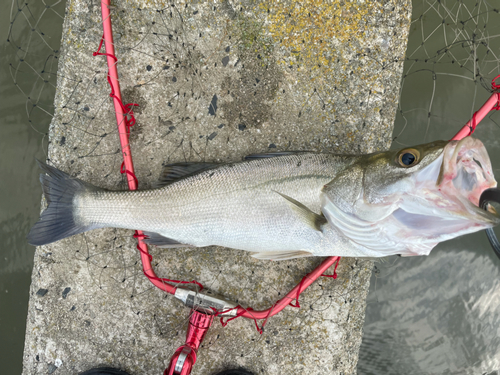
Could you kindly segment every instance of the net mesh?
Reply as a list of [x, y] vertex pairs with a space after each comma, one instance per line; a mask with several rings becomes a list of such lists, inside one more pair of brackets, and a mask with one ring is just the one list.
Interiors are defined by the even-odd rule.
[[[237, 82], [227, 81], [223, 91], [250, 105], [240, 108], [225, 108], [227, 118], [209, 130], [191, 126], [203, 112], [216, 113], [219, 103], [205, 79], [207, 65], [222, 68], [243, 64], [230, 52], [237, 48], [239, 56], [250, 53], [259, 57], [253, 64], [269, 65], [271, 40], [260, 40], [260, 22], [242, 16], [225, 3], [209, 6], [233, 17], [246, 33], [235, 40], [235, 31], [220, 23], [218, 35], [207, 34], [204, 26], [211, 14], [186, 3], [184, 7], [158, 4], [136, 8], [125, 1], [114, 3], [112, 9], [115, 30], [125, 30], [132, 24], [140, 33], [115, 33], [116, 54], [120, 60], [119, 69], [124, 103], [137, 103], [134, 111], [139, 121], [130, 132], [137, 174], [141, 188], [151, 187], [163, 165], [178, 160], [204, 160], [217, 156], [218, 161], [232, 161], [239, 145], [237, 140], [232, 149], [225, 150], [211, 144], [215, 137], [233, 139], [255, 122], [266, 123], [265, 112], [259, 105], [271, 99], [271, 94], [288, 88], [273, 86], [271, 67], [256, 78], [247, 77]], [[11, 64], [12, 80], [26, 98], [26, 120], [35, 131], [46, 134], [53, 116], [57, 116], [57, 125], [52, 130], [52, 142], [72, 149], [48, 157], [57, 165], [85, 181], [99, 181], [99, 187], [126, 190], [126, 177], [119, 173], [122, 160], [114, 116], [110, 106], [106, 59], [100, 55], [82, 61], [80, 53], [85, 49], [87, 56], [96, 51], [102, 36], [99, 2], [78, 3], [83, 9], [72, 9], [63, 1], [13, 1], [8, 40], [16, 52]], [[410, 39], [407, 51], [393, 142], [394, 147], [451, 137], [491, 94], [491, 80], [500, 73], [500, 15], [496, 3], [485, 1], [436, 1], [414, 0]], [[109, 229], [96, 233], [78, 236], [78, 247], [73, 242], [61, 256], [80, 265], [62, 283], [80, 276], [92, 288], [133, 301], [123, 316], [136, 315], [134, 334], [152, 330], [173, 345], [164, 351], [171, 354], [180, 343], [188, 317], [182, 307], [168, 295], [161, 295], [144, 277], [135, 244], [128, 231]], [[275, 37], [290, 35], [283, 44], [293, 52], [279, 63], [307, 74], [321, 85], [321, 80], [348, 81], [352, 72], [330, 71], [325, 67], [336, 55], [316, 54], [314, 35], [287, 29], [286, 18], [295, 12], [295, 19], [315, 11], [308, 1], [304, 7], [274, 10], [271, 16], [280, 27], [270, 31]], [[294, 264], [284, 263], [277, 266], [287, 277], [262, 284], [267, 272], [258, 262], [238, 253], [233, 263], [244, 262], [250, 271], [230, 291], [236, 302], [256, 308], [268, 308], [320, 262], [301, 260]], [[167, 257], [163, 250], [152, 247], [153, 263], [158, 275], [186, 280], [195, 278], [215, 291], [229, 282], [221, 268], [228, 256], [225, 250], [212, 249], [200, 260], [193, 261], [198, 250], [172, 250]], [[309, 316], [331, 314], [331, 308], [357, 295], [349, 280], [339, 278], [345, 288], [342, 292], [324, 287], [333, 280], [322, 280], [311, 287], [311, 293], [300, 303], [305, 306], [284, 326], [270, 326], [276, 336], [292, 330], [307, 330]], [[334, 27], [346, 26], [338, 44], [349, 42], [349, 33], [364, 15], [347, 6], [329, 12]], [[210, 349], [214, 345], [234, 347], [244, 356], [256, 355], [247, 349], [249, 341], [263, 340], [259, 335], [244, 338], [239, 342], [230, 341], [218, 326], [203, 347]], [[329, 112], [334, 106], [329, 92], [315, 90], [304, 102], [321, 109], [321, 120], [329, 124], [339, 122]], [[375, 358], [368, 349], [362, 350], [359, 373], [392, 373], [394, 367]], [[493, 139], [500, 124], [499, 114], [493, 111], [478, 129], [478, 137], [491, 140], [487, 149], [499, 147]], [[93, 16], [75, 19], [64, 40], [71, 47], [60, 45], [63, 15], [73, 12], [87, 12]], [[211, 39], [212, 52], [201, 54], [197, 43], [185, 38], [182, 29], [189, 27], [196, 32], [201, 44]], [[385, 95], [366, 74], [363, 83], [373, 98]], [[142, 302], [148, 298], [157, 300], [155, 312], [144, 312]], [[390, 48], [392, 35], [382, 35], [379, 49]], [[142, 126], [140, 119], [145, 111], [157, 126]], [[314, 147], [319, 150], [343, 146], [322, 143], [320, 135]], [[304, 62], [294, 58], [293, 50], [310, 54]], [[58, 57], [65, 46], [70, 53], [61, 65]], [[163, 157], [149, 158], [148, 153], [163, 148]], [[343, 268], [360, 261], [344, 260], [339, 267], [339, 276]], [[191, 267], [182, 267], [175, 261], [180, 258], [187, 259]], [[253, 288], [257, 283], [269, 293], [261, 293]], [[392, 9], [377, 4], [378, 9], [389, 13]], [[384, 357], [389, 363], [396, 361], [388, 354]], [[56, 83], [61, 88], [56, 97], [54, 101]], [[142, 65], [128, 64], [131, 60], [140, 61]], [[163, 92], [162, 96], [152, 96], [150, 92]], [[51, 257], [49, 248], [42, 256]], [[265, 145], [272, 151], [276, 144]], [[360, 129], [366, 124], [361, 120]]]
[[[51, 3], [41, 2], [33, 2], [13, 1], [11, 8], [11, 20], [7, 40], [15, 52], [11, 55], [10, 70], [14, 84], [24, 95], [26, 99], [26, 114], [25, 119], [35, 131], [43, 134], [46, 133], [54, 111], [54, 97], [57, 81], [57, 67], [60, 50], [61, 30], [65, 7], [65, 1], [55, 1]], [[54, 29], [53, 23], [60, 26]], [[34, 124], [33, 118], [37, 118]]]
[[[496, 288], [497, 263], [482, 232], [440, 245], [425, 259], [396, 259], [376, 264], [371, 281], [366, 320], [358, 367], [358, 374], [410, 374], [435, 373], [494, 374], [500, 365], [498, 361], [500, 348], [497, 337], [495, 311], [492, 300], [485, 302]], [[492, 80], [500, 73], [499, 56], [500, 46], [499, 3], [487, 1], [417, 1], [413, 2], [412, 21], [402, 81], [401, 93], [393, 138], [393, 149], [440, 139], [449, 139], [464, 125], [492, 94]], [[497, 160], [500, 113], [492, 110], [478, 126], [474, 135], [483, 141], [490, 155], [495, 176], [500, 172]]]
[[[449, 129], [449, 139], [472, 117], [473, 113], [488, 99], [492, 92], [492, 81], [499, 73], [499, 63], [500, 29], [497, 23], [500, 17], [497, 3], [485, 1], [470, 2], [460, 1], [414, 1], [413, 8], [412, 23], [402, 83], [399, 111], [397, 115], [394, 136], [394, 146], [409, 145], [416, 135], [421, 134], [422, 141], [430, 141], [444, 136], [443, 129]], [[490, 131], [493, 124], [497, 124], [498, 114], [492, 112], [479, 130], [478, 137]]]

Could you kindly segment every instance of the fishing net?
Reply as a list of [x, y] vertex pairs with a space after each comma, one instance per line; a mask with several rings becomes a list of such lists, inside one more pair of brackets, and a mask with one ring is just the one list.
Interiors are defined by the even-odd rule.
[[[163, 165], [177, 161], [227, 162], [240, 160], [244, 155], [263, 151], [311, 149], [323, 152], [333, 147], [346, 152], [350, 146], [339, 142], [348, 131], [337, 124], [350, 121], [360, 128], [375, 126], [386, 135], [374, 137], [355, 128], [350, 134], [358, 153], [386, 147], [391, 124], [374, 109], [397, 95], [389, 84], [389, 98], [345, 78], [355, 70], [383, 72], [377, 60], [365, 58], [362, 65], [356, 59], [335, 71], [325, 65], [324, 54], [315, 57], [316, 64], [300, 60], [289, 53], [276, 62], [275, 49], [296, 50], [297, 46], [277, 43], [287, 29], [264, 30], [266, 17], [284, 17], [282, 7], [267, 11], [263, 4], [183, 4], [122, 2], [111, 7], [124, 109], [127, 113], [135, 171], [141, 189], [149, 188], [158, 178]], [[133, 373], [161, 373], [178, 346], [183, 343], [189, 312], [177, 300], [153, 287], [144, 275], [135, 240], [128, 231], [110, 229], [81, 235], [39, 248], [35, 257], [29, 327], [58, 325], [57, 331], [37, 336], [35, 347], [27, 346], [25, 366], [31, 371], [55, 370], [70, 373], [95, 364], [120, 364]], [[15, 83], [27, 96], [27, 115], [36, 130], [46, 132], [39, 120], [33, 120], [36, 113], [51, 114], [48, 161], [76, 177], [107, 189], [126, 189], [129, 175], [121, 166], [123, 161], [110, 93], [106, 60], [109, 51], [100, 49], [102, 34], [100, 3], [74, 2], [65, 5], [60, 3], [37, 8], [29, 3], [14, 3], [13, 22], [9, 38], [17, 53], [11, 66]], [[315, 366], [349, 372], [356, 366], [356, 350], [340, 355], [346, 348], [359, 346], [360, 317], [372, 263], [348, 258], [339, 265], [337, 279], [321, 278], [299, 300], [289, 299], [297, 308], [268, 320], [261, 336], [251, 320], [236, 319], [225, 328], [216, 323], [206, 338], [193, 373], [211, 372], [229, 366], [245, 366], [262, 373], [278, 373], [278, 363], [291, 363], [298, 373]], [[306, 259], [272, 263], [255, 260], [246, 253], [217, 248], [166, 250], [150, 248], [156, 274], [176, 280], [197, 280], [210, 290], [222, 293], [239, 305], [259, 309], [270, 308], [323, 260]], [[61, 49], [65, 57], [47, 74], [40, 73], [48, 63], [30, 59], [30, 51], [40, 47], [52, 62], [61, 57], [57, 46], [39, 42], [47, 36], [42, 18], [60, 7], [66, 14]], [[366, 92], [368, 102], [348, 104], [346, 91], [356, 89]], [[358, 23], [359, 16], [354, 9], [347, 16], [346, 29]], [[334, 323], [342, 318], [345, 331], [359, 333], [341, 337]], [[340, 77], [336, 89], [324, 81], [324, 74]], [[365, 76], [368, 81], [382, 88], [381, 76]], [[346, 103], [334, 113], [329, 109], [339, 100]], [[384, 78], [397, 81], [399, 74], [388, 71]], [[58, 88], [52, 105], [49, 95], [57, 81]], [[384, 53], [373, 47], [370, 58]], [[295, 113], [296, 121], [287, 122], [288, 113]], [[349, 43], [347, 33], [337, 43]], [[305, 347], [315, 348], [315, 354], [301, 350]], [[323, 137], [325, 121], [330, 137]], [[380, 13], [379, 20], [395, 15]], [[31, 39], [23, 35], [32, 28]], [[68, 352], [75, 356], [69, 363]], [[285, 343], [288, 350], [278, 350]], [[325, 319], [333, 324], [323, 326]], [[337, 59], [348, 58], [339, 53]]]
[[[500, 45], [498, 20], [499, 10], [496, 3], [485, 1], [472, 2], [454, 1], [414, 1], [413, 7], [412, 23], [402, 82], [400, 103], [396, 121], [393, 146], [397, 147], [414, 143], [412, 138], [419, 134], [421, 140], [427, 142], [444, 137], [443, 129], [448, 129], [448, 140], [465, 124], [490, 96], [493, 91], [491, 82], [499, 73], [498, 49]], [[492, 137], [497, 127], [498, 113], [493, 111], [478, 129], [475, 135], [486, 142]]]
[[[398, 64], [404, 57], [395, 46], [394, 27], [405, 27], [409, 13], [395, 2], [375, 3], [371, 10], [358, 4], [333, 2], [318, 13], [313, 2], [269, 7], [261, 3], [262, 19], [252, 17], [246, 4], [196, 3], [114, 2], [112, 8], [115, 45], [124, 102], [137, 121], [129, 131], [136, 174], [141, 190], [153, 186], [164, 164], [180, 161], [205, 161], [226, 162], [240, 160], [244, 149], [247, 153], [282, 150], [308, 150], [364, 153], [388, 147], [392, 123], [392, 104], [400, 97], [392, 146], [397, 147], [451, 137], [491, 94], [491, 81], [499, 72], [499, 14], [491, 2], [414, 1], [409, 43], [404, 67], [401, 90], [377, 78], [379, 72], [392, 71], [399, 77]], [[14, 83], [26, 98], [26, 121], [35, 131], [46, 135], [52, 121], [51, 139], [45, 136], [40, 147], [52, 147], [48, 157], [53, 164], [79, 178], [113, 190], [126, 190], [128, 174], [120, 172], [122, 161], [114, 112], [110, 104], [106, 56], [90, 56], [97, 51], [103, 34], [99, 2], [12, 2], [9, 42], [13, 49], [11, 71]], [[78, 309], [81, 324], [88, 333], [97, 330], [144, 359], [144, 363], [123, 363], [132, 371], [161, 371], [183, 339], [188, 317], [185, 308], [172, 297], [155, 289], [144, 275], [135, 241], [128, 231], [106, 229], [45, 247], [36, 255], [41, 263], [66, 263], [71, 265], [48, 291], [60, 295], [66, 308], [59, 318], [69, 318]], [[349, 322], [356, 299], [363, 295], [363, 281], [370, 275], [370, 262], [344, 258], [339, 265], [337, 280], [320, 279], [301, 298], [302, 309], [294, 309], [282, 318], [269, 321], [264, 335], [258, 335], [251, 322], [240, 319], [229, 323], [242, 332], [237, 340], [219, 325], [215, 325], [203, 346], [206, 355], [200, 355], [200, 370], [223, 348], [231, 348], [220, 363], [239, 364], [265, 356], [268, 363], [260, 364], [262, 372], [279, 373], [272, 363], [281, 354], [277, 343], [284, 342], [319, 354], [313, 359], [328, 371], [349, 371], [356, 357], [340, 359], [312, 333], [312, 319]], [[287, 292], [321, 261], [299, 260], [265, 265], [243, 253], [220, 249], [200, 250], [164, 250], [150, 247], [157, 275], [188, 281], [196, 279], [212, 290], [221, 291], [242, 305], [266, 309]], [[417, 373], [422, 370], [415, 363], [400, 365], [397, 347], [409, 349], [398, 341], [381, 346], [376, 343], [383, 329], [366, 334], [357, 373]], [[492, 343], [456, 363], [457, 368], [494, 369], [497, 346]], [[494, 141], [499, 113], [494, 112], [478, 126], [477, 134], [490, 150], [500, 146]], [[444, 353], [454, 359], [455, 348], [444, 338], [428, 343], [416, 334], [412, 339], [427, 352]], [[292, 83], [283, 86], [275, 77], [283, 75], [292, 81], [310, 80], [300, 101], [288, 94], [299, 88]], [[365, 32], [367, 42], [350, 55], [339, 53], [359, 33]], [[61, 368], [55, 344], [50, 342], [40, 361]], [[97, 312], [118, 317], [112, 331], [94, 325]], [[326, 324], [320, 337], [334, 336], [345, 346], [355, 345], [356, 339], [338, 336], [334, 327]], [[429, 372], [440, 372], [444, 365], [437, 354], [421, 364]], [[393, 274], [393, 260], [378, 266], [374, 278]], [[374, 23], [357, 28], [363, 19], [375, 15], [383, 26], [373, 37]], [[268, 116], [279, 101], [282, 113], [295, 112], [295, 121], [287, 123], [285, 115]], [[220, 87], [214, 87], [210, 77], [231, 70], [240, 74], [229, 73]], [[93, 295], [83, 306], [72, 298], [72, 292]], [[75, 351], [89, 345], [98, 350], [103, 342], [73, 343]], [[64, 29], [64, 44], [60, 46], [63, 17], [72, 18], [71, 27]], [[152, 353], [138, 343], [145, 336], [158, 350]], [[99, 360], [112, 364], [113, 351], [107, 348]], [[304, 364], [305, 354], [300, 352], [286, 360]], [[350, 94], [362, 90], [365, 99], [353, 102]], [[267, 129], [282, 121], [284, 130], [271, 133]], [[244, 266], [247, 271], [242, 276], [229, 273]], [[371, 303], [368, 313], [377, 315], [377, 303]], [[274, 53], [278, 48], [285, 51], [277, 62]], [[265, 342], [266, 350], [257, 349], [254, 342]], [[388, 314], [389, 325], [401, 316]], [[103, 298], [102, 294], [113, 296], [115, 303]], [[59, 62], [61, 51], [66, 49], [65, 59]], [[302, 137], [305, 128], [313, 137]], [[392, 62], [383, 59], [392, 53]], [[327, 32], [340, 29], [334, 36]]]
[[[372, 278], [358, 369], [358, 374], [419, 374], [423, 373], [456, 374], [495, 374], [499, 367], [500, 349], [498, 337], [498, 311], [496, 297], [498, 270], [498, 262], [490, 248], [483, 232], [438, 245], [428, 258], [412, 259], [393, 259], [376, 264]], [[412, 20], [403, 76], [399, 108], [396, 118], [392, 147], [397, 148], [438, 139], [450, 139], [492, 95], [492, 81], [500, 72], [499, 58], [500, 44], [500, 8], [498, 2], [482, 1], [417, 1], [413, 2]], [[490, 155], [495, 175], [499, 175], [498, 157], [500, 113], [494, 110], [476, 127], [475, 136], [483, 141]]]

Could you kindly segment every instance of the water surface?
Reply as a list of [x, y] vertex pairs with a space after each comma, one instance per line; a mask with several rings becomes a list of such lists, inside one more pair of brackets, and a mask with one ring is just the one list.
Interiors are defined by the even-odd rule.
[[[11, 0], [0, 0], [0, 23], [1, 27], [0, 52], [0, 174], [2, 178], [0, 185], [0, 359], [3, 374], [21, 374], [29, 288], [33, 263], [34, 248], [26, 243], [26, 235], [39, 214], [41, 193], [35, 158], [45, 159], [46, 140], [44, 136], [48, 129], [50, 118], [46, 113], [33, 108], [33, 102], [48, 107], [53, 100], [54, 90], [48, 85], [35, 86], [36, 81], [31, 79], [26, 83], [25, 74], [18, 74], [17, 87], [14, 83], [16, 68], [23, 72], [32, 68], [41, 76], [45, 76], [41, 72], [47, 65], [48, 45], [40, 46], [40, 31], [48, 36], [53, 48], [58, 48], [61, 33], [62, 19], [45, 5], [52, 2], [38, 2], [30, 7], [35, 17], [24, 18], [23, 14], [27, 13], [24, 2], [18, 2], [23, 11], [18, 13], [18, 3]], [[11, 10], [22, 18], [13, 34], [9, 34]], [[28, 51], [14, 46], [27, 45], [26, 41], [31, 38], [32, 42]], [[64, 4], [60, 3], [54, 7], [60, 14], [64, 14]], [[30, 65], [20, 62], [28, 53], [30, 57]]]

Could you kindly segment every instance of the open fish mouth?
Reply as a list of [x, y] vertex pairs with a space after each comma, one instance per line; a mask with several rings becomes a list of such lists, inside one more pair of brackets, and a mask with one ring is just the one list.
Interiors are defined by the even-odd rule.
[[492, 187], [496, 187], [497, 183], [493, 175], [491, 163], [485, 147], [481, 141], [470, 137], [457, 141], [451, 141], [444, 147], [442, 152], [435, 160], [413, 176], [414, 181], [413, 190], [403, 198], [398, 210], [394, 213], [394, 217], [414, 233], [426, 231], [428, 238], [441, 241], [462, 234], [470, 233], [500, 224], [500, 217], [479, 207], [479, 199], [483, 191]]
[[452, 141], [443, 149], [443, 159], [439, 175], [436, 183], [438, 188], [446, 194], [451, 196], [454, 195], [461, 200], [465, 198], [475, 206], [478, 207], [480, 197], [483, 191], [489, 188], [498, 186], [494, 178], [490, 160], [486, 150], [482, 142], [477, 139], [467, 137], [459, 141]]

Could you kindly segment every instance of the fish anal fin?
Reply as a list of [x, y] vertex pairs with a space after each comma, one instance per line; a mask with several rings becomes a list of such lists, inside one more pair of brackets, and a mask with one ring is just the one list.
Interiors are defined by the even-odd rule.
[[166, 165], [163, 170], [158, 181], [156, 182], [154, 187], [159, 188], [170, 184], [178, 180], [201, 172], [219, 166], [220, 164], [213, 163], [193, 162], [180, 162]]
[[280, 251], [258, 252], [252, 252], [251, 255], [254, 258], [262, 260], [276, 260], [274, 261], [283, 260], [287, 260], [296, 258], [309, 257], [314, 255], [310, 252], [301, 250], [295, 251]]
[[166, 248], [167, 248], [190, 247], [191, 245], [181, 243], [169, 238], [163, 236], [157, 233], [153, 232], [143, 232], [146, 237], [143, 241], [144, 243], [157, 246], [157, 247]]
[[279, 195], [286, 199], [292, 209], [301, 219], [305, 224], [316, 230], [321, 231], [322, 226], [328, 222], [325, 217], [321, 215], [317, 214], [312, 211], [307, 207], [301, 203], [294, 199], [284, 194], [280, 193], [276, 191]]

